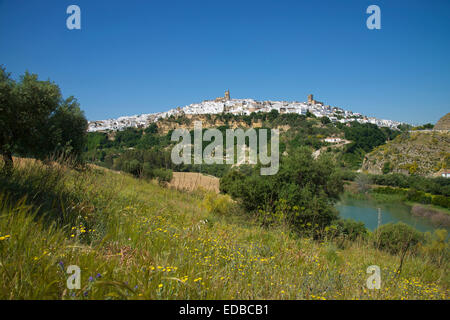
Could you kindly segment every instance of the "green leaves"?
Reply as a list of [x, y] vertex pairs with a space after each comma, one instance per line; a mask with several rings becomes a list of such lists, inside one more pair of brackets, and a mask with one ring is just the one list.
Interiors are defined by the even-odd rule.
[[0, 67], [0, 151], [6, 159], [13, 153], [24, 156], [30, 156], [42, 159], [49, 157], [53, 153], [59, 152], [80, 155], [85, 141], [85, 134], [87, 127], [87, 121], [75, 98], [71, 97], [63, 101], [59, 86], [49, 80], [45, 81], [38, 80], [38, 75], [27, 72], [17, 81], [12, 80], [4, 67]]

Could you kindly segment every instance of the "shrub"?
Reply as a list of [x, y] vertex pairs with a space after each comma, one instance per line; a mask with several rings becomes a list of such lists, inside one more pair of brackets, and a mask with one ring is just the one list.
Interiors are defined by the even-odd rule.
[[432, 197], [432, 199], [431, 203], [434, 205], [440, 206], [446, 208], [450, 208], [450, 197], [448, 197], [440, 195], [436, 195]]
[[172, 170], [165, 169], [159, 168], [155, 168], [157, 169], [153, 169], [153, 173], [160, 185], [164, 185], [172, 180], [173, 174]]
[[370, 190], [370, 186], [371, 182], [370, 178], [367, 175], [363, 174], [359, 174], [355, 179], [355, 181], [357, 185], [358, 191], [361, 193], [365, 193]]
[[142, 167], [142, 175], [144, 178], [151, 179], [153, 178], [155, 174], [154, 175], [154, 170], [149, 162], [145, 162]]
[[391, 163], [388, 161], [384, 163], [382, 170], [383, 174], [387, 174], [392, 170]]
[[431, 196], [426, 195], [424, 192], [416, 190], [417, 189], [410, 189], [407, 194], [407, 200], [415, 202], [417, 202], [425, 204], [430, 204], [432, 200]]
[[350, 240], [355, 240], [359, 237], [364, 238], [368, 235], [367, 228], [366, 228], [363, 222], [358, 222], [351, 219], [342, 219], [337, 221], [336, 225], [337, 225], [338, 234], [344, 235], [346, 237]]
[[340, 170], [336, 169], [334, 159], [328, 155], [323, 155], [314, 161], [310, 148], [302, 147], [291, 151], [288, 157], [280, 158], [280, 170], [276, 175], [266, 176], [260, 176], [259, 166], [251, 167], [249, 172], [245, 172], [245, 167], [232, 170], [220, 180], [220, 190], [241, 201], [244, 209], [252, 213], [264, 213], [264, 223], [268, 223], [283, 220], [289, 223], [298, 232], [317, 230], [321, 230], [337, 219], [338, 214], [333, 205], [343, 189], [343, 185]]
[[406, 195], [406, 191], [402, 189], [398, 188], [386, 187], [378, 187], [373, 190], [373, 192], [381, 194], [393, 194], [402, 195]]
[[205, 197], [202, 203], [203, 207], [205, 207], [208, 212], [211, 213], [220, 215], [224, 215], [228, 213], [231, 209], [233, 203], [230, 196], [226, 195], [216, 194], [212, 192], [208, 192]]
[[416, 251], [417, 244], [424, 241], [424, 235], [412, 227], [405, 224], [405, 223], [400, 222], [395, 224], [389, 223], [381, 226], [375, 230], [375, 244], [379, 249], [385, 250], [393, 254], [397, 254], [403, 251], [407, 247], [414, 252]]
[[444, 263], [448, 262], [450, 256], [449, 245], [447, 241], [446, 242], [448, 233], [446, 229], [437, 229], [432, 236], [428, 231], [426, 234], [427, 239], [427, 243], [421, 247], [422, 253], [429, 257], [432, 261], [440, 266]]

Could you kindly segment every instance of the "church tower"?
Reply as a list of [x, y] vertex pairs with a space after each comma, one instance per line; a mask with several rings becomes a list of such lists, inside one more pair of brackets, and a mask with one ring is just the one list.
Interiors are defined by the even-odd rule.
[[231, 100], [230, 97], [230, 92], [228, 89], [225, 93], [225, 100], [227, 101]]

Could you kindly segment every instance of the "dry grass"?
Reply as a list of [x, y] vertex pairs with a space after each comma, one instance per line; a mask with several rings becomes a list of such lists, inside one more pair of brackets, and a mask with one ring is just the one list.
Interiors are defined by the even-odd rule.
[[205, 190], [214, 192], [219, 193], [219, 178], [205, 175], [200, 173], [188, 172], [174, 172], [172, 181], [170, 182], [169, 186], [178, 190], [193, 191], [197, 189], [201, 188]]

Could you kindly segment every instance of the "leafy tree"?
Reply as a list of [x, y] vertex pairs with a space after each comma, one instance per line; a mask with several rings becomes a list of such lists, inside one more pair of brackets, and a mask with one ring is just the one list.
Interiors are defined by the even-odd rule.
[[322, 124], [326, 124], [324, 125], [331, 123], [331, 120], [326, 116], [320, 118]]
[[0, 151], [5, 163], [4, 169], [9, 172], [13, 165], [12, 155], [34, 156], [40, 159], [44, 159], [54, 152], [61, 152], [78, 156], [82, 153], [87, 122], [76, 101], [73, 97], [63, 100], [58, 86], [54, 82], [38, 80], [38, 76], [27, 72], [17, 81], [13, 80], [4, 67], [0, 67]]
[[272, 176], [260, 176], [258, 165], [251, 169], [250, 173], [239, 169], [228, 172], [220, 181], [220, 188], [222, 192], [230, 194], [234, 199], [240, 199], [245, 209], [250, 212], [258, 213], [263, 216], [264, 222], [283, 219], [293, 226], [298, 231], [314, 229], [318, 230], [327, 226], [333, 221], [337, 219], [337, 213], [332, 205], [343, 189], [342, 179], [333, 162], [332, 158], [328, 156], [322, 156], [317, 160], [313, 160], [310, 148], [302, 147], [292, 151], [289, 156], [281, 159], [279, 172]]
[[[63, 101], [50, 118], [47, 126], [45, 127], [47, 140], [52, 144], [48, 146], [47, 150], [58, 152], [75, 157], [76, 159], [80, 159], [84, 147], [86, 143], [87, 122], [83, 112], [80, 108], [79, 102], [72, 96]], [[46, 153], [41, 155], [45, 157]]]

